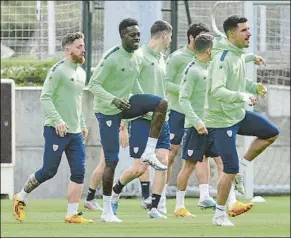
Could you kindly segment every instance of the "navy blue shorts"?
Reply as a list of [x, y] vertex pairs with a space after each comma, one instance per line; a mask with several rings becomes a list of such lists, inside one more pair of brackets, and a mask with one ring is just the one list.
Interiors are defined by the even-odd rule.
[[129, 119], [134, 118], [145, 115], [149, 112], [154, 112], [157, 106], [161, 102], [162, 98], [158, 96], [150, 94], [137, 94], [130, 97], [129, 102], [131, 104], [131, 108], [129, 110], [125, 110], [118, 114], [114, 115], [105, 115], [101, 113], [96, 113], [96, 117], [99, 123], [100, 136], [105, 158], [105, 162], [111, 162], [115, 161], [118, 162], [119, 148], [120, 147], [119, 142], [119, 130], [121, 119]]
[[215, 140], [215, 142], [218, 152], [221, 157], [223, 161], [224, 168], [224, 172], [230, 174], [235, 174], [239, 172], [239, 163], [238, 156], [236, 148], [236, 135], [255, 136], [260, 139], [268, 139], [274, 137], [279, 134], [279, 129], [272, 123], [266, 118], [262, 115], [255, 112], [250, 111], [246, 111], [245, 119], [230, 127], [224, 128], [208, 128], [208, 131]]
[[169, 121], [168, 119], [170, 130], [170, 134], [171, 144], [176, 145], [180, 145], [182, 141], [184, 133], [184, 127], [185, 119], [185, 115], [176, 111], [172, 110], [170, 110], [169, 117]]
[[43, 135], [45, 139], [45, 143], [43, 159], [43, 164], [42, 168], [35, 173], [35, 177], [38, 182], [41, 183], [51, 178], [56, 174], [61, 161], [62, 154], [65, 152], [70, 167], [71, 173], [71, 181], [82, 184], [83, 182], [85, 171], [85, 146], [83, 142], [82, 135], [81, 133], [71, 134], [73, 133], [68, 133], [63, 137], [58, 136], [55, 131], [54, 127], [45, 126], [44, 129]]
[[[130, 156], [134, 158], [140, 158], [144, 151], [146, 146], [149, 135], [151, 125], [151, 121], [144, 119], [141, 118], [134, 120], [129, 123], [129, 138], [130, 152]], [[156, 148], [162, 148], [170, 150], [170, 133], [169, 126], [167, 121], [165, 121], [158, 140]]]
[[185, 135], [183, 139], [183, 151], [182, 158], [185, 160], [190, 160], [202, 162], [204, 154], [207, 157], [219, 157], [218, 152], [215, 146], [215, 143], [213, 138], [209, 135], [199, 134], [195, 128], [193, 127], [185, 129]]

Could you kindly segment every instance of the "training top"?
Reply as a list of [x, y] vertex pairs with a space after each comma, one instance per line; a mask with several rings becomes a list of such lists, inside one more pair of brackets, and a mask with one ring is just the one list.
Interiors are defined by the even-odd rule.
[[[142, 58], [142, 62], [141, 67], [140, 74], [138, 78], [142, 89], [145, 94], [152, 94], [157, 95], [165, 99], [165, 76], [166, 66], [164, 56], [161, 52], [157, 53], [152, 50], [148, 45], [143, 45], [136, 51]], [[145, 118], [151, 121], [152, 117], [152, 113], [149, 113]]]
[[182, 80], [179, 98], [180, 105], [185, 115], [185, 123], [184, 127], [186, 128], [195, 127], [202, 123], [203, 123], [204, 108], [204, 104], [206, 96], [207, 83], [208, 73], [208, 68], [209, 64], [205, 64], [195, 59], [195, 60], [190, 63], [186, 68]]
[[73, 63], [65, 58], [57, 63], [49, 70], [43, 86], [40, 98], [41, 103], [44, 109], [45, 115], [45, 125], [55, 127], [57, 123], [61, 122], [62, 120], [67, 124], [69, 133], [80, 133], [82, 128], [86, 127], [82, 111], [82, 99], [83, 91], [85, 86], [86, 78], [86, 74], [82, 67], [78, 64]]
[[115, 97], [128, 99], [131, 94], [143, 93], [143, 92], [138, 81], [138, 76], [140, 71], [141, 63], [141, 58], [135, 51], [131, 53], [127, 52], [121, 44], [113, 47], [104, 53], [93, 74], [88, 85], [88, 89], [93, 93], [94, 97], [94, 104], [93, 108], [96, 113], [101, 113], [105, 115], [113, 115], [117, 114], [122, 111], [111, 103]]
[[168, 108], [172, 110], [174, 110], [180, 113], [184, 113], [180, 106], [179, 101], [179, 94], [181, 81], [183, 77], [183, 74], [184, 70], [189, 63], [193, 60], [195, 55], [193, 51], [192, 51], [186, 46], [184, 47], [179, 49], [174, 52], [168, 57], [166, 65], [166, 89], [167, 99], [169, 104]]
[[257, 94], [257, 83], [247, 78], [246, 77], [246, 61], [254, 59], [251, 56], [249, 57], [245, 55], [243, 49], [238, 48], [225, 38], [217, 38], [214, 42], [212, 54], [213, 55], [213, 59], [210, 64], [209, 69], [209, 77], [207, 90], [208, 92], [205, 105], [204, 120], [206, 127], [223, 128], [232, 126], [240, 121], [245, 117], [244, 98], [243, 92], [244, 93], [248, 92], [252, 94]]

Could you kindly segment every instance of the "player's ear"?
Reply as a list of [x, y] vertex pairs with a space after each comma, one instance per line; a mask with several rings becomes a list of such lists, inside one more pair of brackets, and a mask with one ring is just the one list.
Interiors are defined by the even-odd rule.
[[231, 29], [227, 31], [227, 37], [232, 38], [234, 34], [234, 29]]
[[161, 36], [163, 40], [166, 39], [167, 35], [167, 32], [163, 31], [162, 33], [161, 31]]
[[67, 54], [71, 54], [70, 48], [71, 47], [67, 45], [66, 47], [65, 45], [65, 50]]
[[190, 41], [194, 41], [194, 37], [191, 35], [189, 35], [189, 39]]

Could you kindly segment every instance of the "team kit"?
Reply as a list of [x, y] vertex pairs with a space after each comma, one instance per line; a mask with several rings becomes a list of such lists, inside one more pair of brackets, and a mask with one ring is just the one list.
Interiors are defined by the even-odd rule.
[[[92, 173], [84, 207], [90, 210], [102, 211], [101, 221], [109, 223], [121, 223], [118, 213], [118, 206], [123, 187], [136, 178], [140, 181], [142, 192], [141, 204], [150, 220], [167, 219], [167, 214], [171, 213], [178, 217], [196, 217], [185, 206], [185, 195], [190, 176], [194, 170], [199, 184], [199, 201], [197, 206], [202, 209], [214, 208], [212, 220], [213, 226], [235, 226], [228, 217], [233, 217], [246, 213], [253, 207], [253, 203], [244, 203], [236, 199], [235, 190], [244, 195], [244, 174], [249, 164], [279, 137], [279, 129], [262, 114], [244, 109], [246, 104], [253, 106], [258, 105], [258, 97], [265, 98], [268, 89], [261, 83], [246, 77], [246, 64], [265, 64], [264, 58], [251, 53], [245, 53], [245, 49], [249, 47], [252, 29], [249, 28], [248, 21], [244, 16], [231, 15], [223, 23], [224, 37], [213, 37], [208, 26], [200, 22], [190, 25], [185, 35], [187, 42], [185, 46], [173, 52], [166, 58], [163, 53], [170, 47], [172, 35], [172, 26], [164, 20], [155, 21], [149, 30], [150, 39], [147, 44], [140, 45], [140, 30], [138, 22], [132, 18], [123, 19], [119, 24], [120, 43], [107, 50], [95, 68], [88, 85], [88, 90], [94, 95], [93, 110], [98, 124], [102, 148], [98, 165]], [[45, 113], [45, 118], [43, 134], [45, 140], [42, 167], [30, 175], [19, 192], [13, 196], [13, 215], [20, 222], [25, 220], [26, 199], [30, 193], [44, 182], [54, 177], [57, 172], [64, 151], [69, 164], [70, 176], [68, 187], [67, 212], [64, 219], [65, 223], [94, 223], [91, 219], [84, 218], [82, 213], [78, 211], [84, 184], [86, 155], [84, 140], [89, 136], [82, 110], [82, 97], [86, 82], [86, 73], [81, 66], [85, 61], [85, 46], [83, 32], [73, 32], [64, 36], [62, 43], [65, 57], [49, 69], [41, 92], [40, 101]], [[177, 183], [175, 207], [169, 213], [167, 209], [166, 191], [176, 157], [181, 152], [183, 164], [177, 176]], [[128, 147], [133, 166], [124, 170], [115, 183], [114, 178], [115, 170], [119, 160], [119, 147]], [[214, 159], [218, 172], [216, 201], [209, 194], [209, 157]], [[236, 147], [236, 135], [254, 136], [252, 143], [243, 155], [238, 155]], [[103, 208], [98, 204], [95, 195], [98, 185], [102, 185]], [[154, 178], [150, 181], [150, 168], [154, 168]]]

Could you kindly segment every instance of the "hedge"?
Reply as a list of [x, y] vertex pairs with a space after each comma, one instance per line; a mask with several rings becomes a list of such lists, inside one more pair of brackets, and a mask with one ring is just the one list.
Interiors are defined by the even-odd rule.
[[42, 86], [45, 79], [48, 71], [50, 67], [51, 67], [61, 59], [38, 60], [34, 58], [20, 57], [12, 57], [2, 60], [1, 61], [1, 78], [8, 79], [13, 79], [17, 86]]

